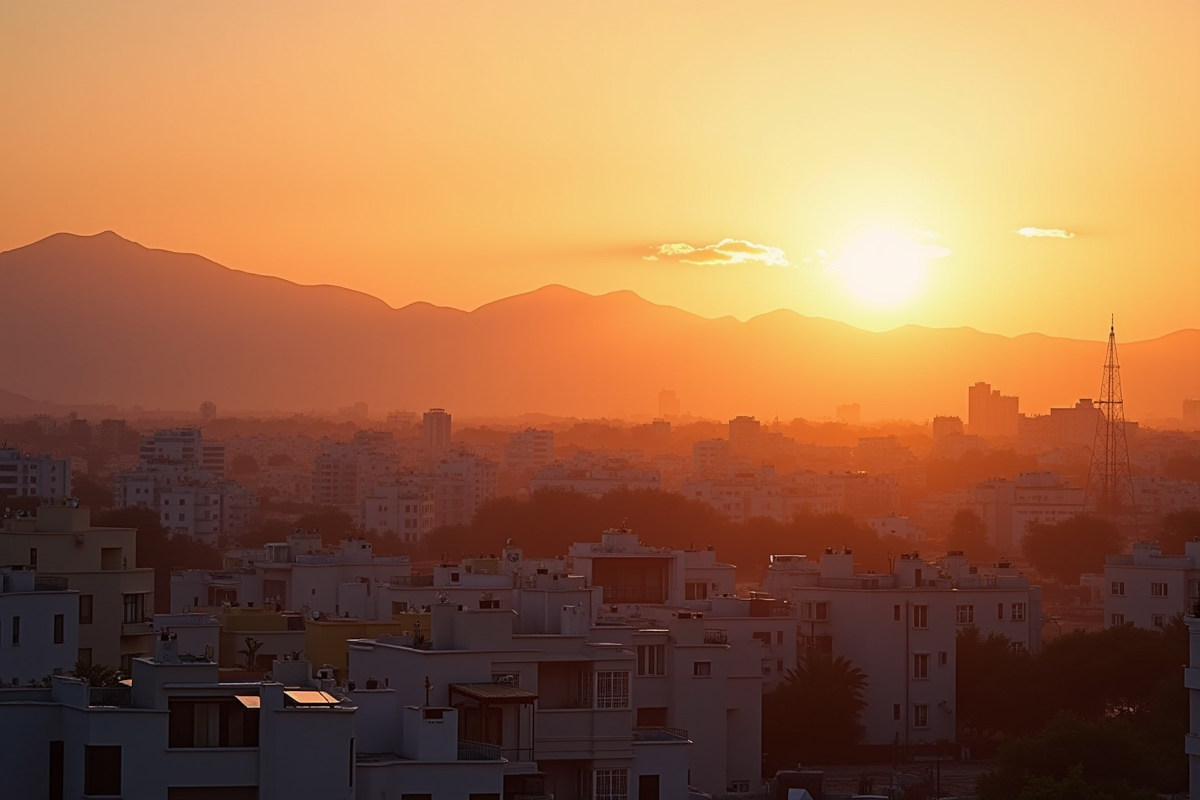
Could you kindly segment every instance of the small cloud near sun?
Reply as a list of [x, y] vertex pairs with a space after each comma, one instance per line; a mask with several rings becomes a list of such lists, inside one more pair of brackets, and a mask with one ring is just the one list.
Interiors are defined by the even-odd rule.
[[730, 265], [752, 263], [785, 267], [790, 266], [785, 253], [781, 248], [740, 240], [727, 238], [718, 243], [698, 248], [684, 243], [669, 243], [653, 247], [654, 254], [642, 257], [647, 261], [670, 260], [693, 265]]
[[1047, 229], [1035, 227], [1024, 227], [1012, 232], [1027, 238], [1033, 238], [1037, 237], [1069, 239], [1075, 238], [1075, 234], [1071, 232], [1061, 229]]

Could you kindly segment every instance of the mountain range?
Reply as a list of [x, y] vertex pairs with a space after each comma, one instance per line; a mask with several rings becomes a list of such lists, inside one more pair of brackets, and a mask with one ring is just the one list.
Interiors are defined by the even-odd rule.
[[[396, 309], [375, 297], [333, 285], [307, 286], [224, 267], [198, 255], [150, 249], [107, 231], [90, 237], [61, 233], [0, 255], [0, 286], [6, 335], [0, 338], [0, 385], [11, 392], [60, 402], [191, 409], [210, 399], [222, 409], [329, 409], [365, 399], [376, 417], [386, 409], [441, 406], [461, 415], [513, 415], [528, 411], [580, 416], [653, 414], [660, 388], [677, 389], [685, 411], [723, 419], [740, 413], [779, 418], [832, 416], [837, 403], [859, 402], [865, 418], [927, 419], [936, 414], [966, 414], [966, 387], [980, 380], [1021, 398], [1021, 411], [1036, 414], [1098, 393], [1106, 343], [1028, 334], [1010, 338], [966, 328], [942, 329], [908, 326], [885, 332], [869, 332], [838, 322], [781, 310], [746, 320], [708, 319], [622, 291], [594, 296], [557, 285], [499, 300], [469, 312], [418, 302]], [[1200, 330], [1186, 329], [1159, 338], [1119, 344], [1127, 416], [1178, 417], [1182, 398], [1200, 396]]]

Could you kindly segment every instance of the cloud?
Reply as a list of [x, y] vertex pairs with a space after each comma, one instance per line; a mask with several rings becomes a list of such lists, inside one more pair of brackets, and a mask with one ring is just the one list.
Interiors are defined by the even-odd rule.
[[752, 263], [785, 267], [790, 266], [785, 253], [781, 248], [740, 240], [727, 238], [718, 243], [698, 248], [684, 243], [669, 243], [656, 246], [652, 255], [642, 256], [647, 261], [669, 260], [696, 265], [730, 265]]
[[1071, 239], [1075, 237], [1075, 233], [1060, 229], [1047, 229], [1035, 227], [1024, 227], [1012, 232], [1028, 238], [1040, 237], [1053, 238]]

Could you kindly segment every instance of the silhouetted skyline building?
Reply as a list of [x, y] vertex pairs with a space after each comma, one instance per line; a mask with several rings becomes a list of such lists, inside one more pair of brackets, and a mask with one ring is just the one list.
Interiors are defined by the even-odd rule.
[[423, 444], [428, 456], [436, 458], [446, 454], [450, 449], [452, 433], [452, 415], [442, 408], [432, 408], [423, 415]]
[[969, 433], [978, 436], [1016, 436], [1019, 412], [1019, 398], [1015, 396], [1003, 396], [999, 390], [993, 390], [989, 383], [979, 382], [967, 389], [969, 403], [968, 426]]

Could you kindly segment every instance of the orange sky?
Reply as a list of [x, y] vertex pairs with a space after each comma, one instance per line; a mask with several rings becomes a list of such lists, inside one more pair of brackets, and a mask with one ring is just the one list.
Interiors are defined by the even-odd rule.
[[[7, 3], [0, 7], [0, 251], [58, 232], [114, 231], [149, 246], [197, 252], [233, 267], [309, 283], [336, 283], [370, 292], [397, 306], [419, 299], [466, 308], [553, 282], [595, 293], [623, 289], [709, 316], [749, 317], [781, 306], [878, 330], [908, 323], [1103, 339], [1111, 311], [1126, 342], [1200, 324], [1200, 4], [1193, 2], [705, 3]], [[882, 224], [937, 249], [923, 282], [908, 299], [878, 306], [847, 285], [835, 259], [864, 231]], [[778, 257], [725, 256], [710, 251], [645, 260], [662, 244], [712, 245], [728, 238], [779, 249]], [[1018, 236], [1024, 227], [1069, 231], [1074, 238]]]

